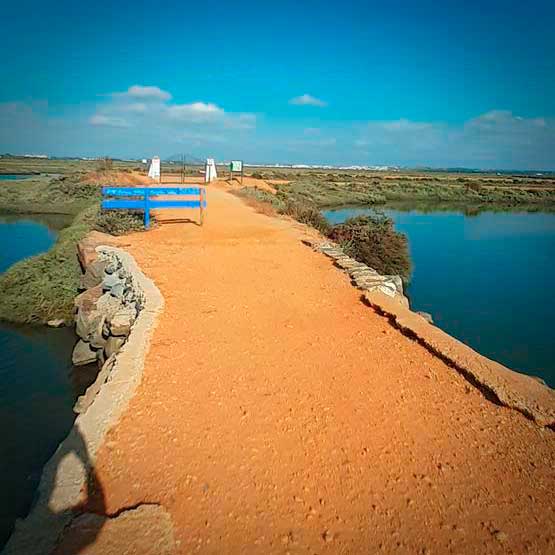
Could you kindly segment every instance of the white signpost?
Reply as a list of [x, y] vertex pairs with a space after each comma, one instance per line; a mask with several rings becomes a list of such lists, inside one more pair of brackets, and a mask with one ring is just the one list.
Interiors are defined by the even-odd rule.
[[217, 179], [217, 175], [215, 162], [214, 159], [207, 158], [205, 168], [205, 183], [209, 183]]
[[232, 160], [230, 163], [230, 184], [232, 183], [233, 179], [233, 174], [236, 173], [240, 173], [241, 177], [241, 186], [243, 183], [243, 161], [237, 160]]
[[161, 176], [160, 167], [160, 158], [158, 157], [153, 157], [151, 161], [151, 162], [148, 174], [149, 177], [156, 180], [160, 183], [160, 174]]

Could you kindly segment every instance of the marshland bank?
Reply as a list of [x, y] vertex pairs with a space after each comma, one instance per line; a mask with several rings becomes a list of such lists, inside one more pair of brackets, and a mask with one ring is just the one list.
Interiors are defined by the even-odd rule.
[[[76, 244], [90, 231], [94, 229], [120, 234], [129, 230], [142, 228], [142, 218], [131, 214], [105, 213], [100, 212], [100, 183], [123, 178], [119, 173], [103, 172], [71, 173], [55, 178], [44, 176], [36, 176], [23, 180], [7, 181], [0, 184], [0, 214], [55, 214], [68, 216], [68, 225], [61, 230], [56, 241], [48, 252], [22, 260], [0, 275], [0, 320], [21, 323], [43, 324], [54, 319], [61, 319], [72, 325], [74, 314], [73, 300], [78, 293], [81, 270], [76, 254]], [[128, 183], [140, 182], [140, 178], [130, 174], [122, 174]]]

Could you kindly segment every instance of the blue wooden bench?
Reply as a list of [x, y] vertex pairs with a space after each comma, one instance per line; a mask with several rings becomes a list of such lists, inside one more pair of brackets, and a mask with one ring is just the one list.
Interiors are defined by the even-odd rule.
[[[204, 223], [204, 212], [207, 206], [206, 191], [204, 187], [197, 186], [193, 187], [102, 187], [103, 198], [101, 206], [106, 210], [123, 209], [144, 210], [144, 225], [147, 230], [150, 224], [150, 210], [165, 208], [198, 208], [200, 212], [200, 225]], [[178, 196], [199, 197], [195, 199], [182, 200], [178, 199], [159, 199], [160, 196]]]

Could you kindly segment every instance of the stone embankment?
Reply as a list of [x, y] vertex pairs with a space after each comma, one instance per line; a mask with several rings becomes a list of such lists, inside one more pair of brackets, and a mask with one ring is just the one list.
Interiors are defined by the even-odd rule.
[[75, 366], [85, 365], [97, 362], [100, 369], [96, 380], [77, 401], [74, 409], [78, 414], [86, 411], [98, 393], [102, 384], [106, 381], [115, 362], [115, 357], [127, 340], [134, 322], [144, 305], [144, 295], [138, 286], [129, 269], [125, 267], [118, 255], [113, 251], [98, 246], [102, 244], [112, 243], [112, 237], [94, 232], [78, 245], [79, 257], [84, 273], [81, 279], [81, 287], [83, 291], [75, 300], [76, 311], [75, 324], [76, 333], [79, 339], [73, 350], [72, 361]]
[[397, 301], [407, 308], [409, 308], [409, 300], [404, 294], [402, 278], [397, 275], [381, 275], [374, 269], [350, 257], [336, 244], [327, 242], [323, 243], [315, 242], [310, 245], [334, 260], [335, 264], [349, 275], [355, 285], [363, 291], [377, 291], [381, 292]]

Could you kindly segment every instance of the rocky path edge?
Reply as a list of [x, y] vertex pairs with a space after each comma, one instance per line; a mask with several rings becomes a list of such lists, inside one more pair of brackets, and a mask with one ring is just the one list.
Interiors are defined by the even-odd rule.
[[133, 325], [128, 340], [117, 355], [108, 379], [99, 390], [97, 396], [87, 410], [77, 417], [73, 427], [44, 468], [34, 505], [26, 519], [16, 521], [15, 528], [3, 551], [3, 555], [44, 555], [52, 552], [62, 532], [81, 511], [80, 507], [94, 474], [95, 456], [108, 430], [122, 415], [140, 382], [144, 367], [144, 360], [164, 302], [162, 295], [152, 280], [145, 276], [132, 256], [124, 250], [110, 246], [98, 246], [97, 250], [116, 256], [131, 275], [144, 294], [144, 305]]

